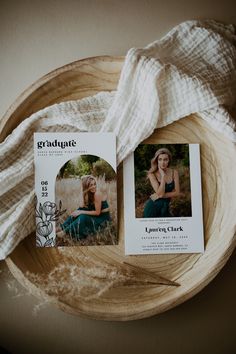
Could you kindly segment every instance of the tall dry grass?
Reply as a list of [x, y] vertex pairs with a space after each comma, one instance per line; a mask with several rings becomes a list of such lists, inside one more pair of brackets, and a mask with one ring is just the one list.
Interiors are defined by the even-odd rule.
[[[85, 239], [77, 241], [73, 239], [68, 235], [61, 237], [61, 239], [57, 238], [57, 246], [68, 245], [68, 246], [79, 245], [106, 245], [117, 244], [117, 190], [116, 179], [109, 182], [105, 182], [105, 176], [101, 177], [96, 178], [97, 184], [97, 189], [103, 194], [103, 199], [108, 201], [110, 214], [112, 220], [106, 228], [94, 235], [89, 236]], [[57, 226], [64, 222], [69, 215], [79, 207], [83, 205], [81, 180], [78, 178], [67, 178], [63, 179], [57, 179], [55, 186], [55, 194], [56, 204], [59, 205], [59, 201], [62, 200], [62, 209], [66, 209], [66, 213], [62, 215], [57, 222]]]

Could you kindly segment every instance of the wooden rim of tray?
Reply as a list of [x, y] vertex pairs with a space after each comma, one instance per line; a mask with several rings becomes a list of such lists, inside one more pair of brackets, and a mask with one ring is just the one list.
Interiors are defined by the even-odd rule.
[[[235, 145], [210, 128], [208, 124], [200, 118], [193, 115], [158, 130], [145, 142], [150, 143], [183, 143], [201, 143], [201, 153], [205, 239], [206, 249], [203, 255], [174, 255], [124, 256], [123, 241], [122, 190], [119, 191], [120, 227], [120, 241], [118, 246], [99, 246], [94, 249], [90, 247], [71, 251], [76, 253], [80, 252], [116, 266], [122, 266], [124, 260], [180, 283], [179, 287], [158, 286], [154, 287], [120, 287], [93, 301], [66, 299], [55, 299], [46, 294], [44, 289], [37, 284], [28, 276], [28, 272], [42, 273], [42, 263], [46, 273], [50, 256], [56, 265], [59, 261], [58, 256], [62, 262], [67, 262], [63, 255], [52, 249], [36, 250], [34, 246], [34, 234], [22, 241], [6, 260], [7, 265], [15, 278], [32, 293], [41, 298], [49, 298], [51, 303], [54, 303], [66, 312], [91, 318], [107, 320], [131, 320], [143, 318], [157, 314], [172, 308], [190, 298], [206, 286], [217, 274], [225, 264], [233, 251], [236, 244], [234, 216], [236, 211], [236, 193], [233, 183], [225, 171], [230, 167], [232, 176], [236, 170], [236, 150]], [[0, 135], [1, 141], [22, 121], [31, 114], [49, 105], [63, 101], [85, 97], [98, 92], [115, 90], [123, 63], [123, 57], [100, 56], [77, 61], [55, 70], [36, 81], [17, 98], [0, 121]], [[73, 253], [69, 261], [76, 262]], [[118, 174], [118, 181], [122, 174], [122, 167]]]

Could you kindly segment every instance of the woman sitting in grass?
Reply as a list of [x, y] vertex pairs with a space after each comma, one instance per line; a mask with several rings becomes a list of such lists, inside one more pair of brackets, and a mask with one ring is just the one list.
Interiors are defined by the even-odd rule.
[[83, 205], [76, 210], [72, 212], [70, 216], [61, 225], [62, 230], [67, 234], [71, 235], [71, 237], [77, 240], [86, 238], [88, 236], [96, 233], [106, 227], [111, 220], [108, 203], [105, 197], [101, 192], [97, 190], [97, 186], [96, 179], [91, 175], [81, 176], [82, 185], [83, 201]]

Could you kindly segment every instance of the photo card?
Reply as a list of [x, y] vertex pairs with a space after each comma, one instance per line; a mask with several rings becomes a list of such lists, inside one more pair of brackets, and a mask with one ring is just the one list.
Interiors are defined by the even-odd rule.
[[125, 255], [150, 254], [189, 253], [200, 253], [204, 252], [201, 182], [200, 159], [200, 151], [199, 144], [140, 144], [133, 153], [129, 155], [123, 163], [124, 175], [124, 205]]
[[35, 205], [36, 221], [36, 243], [38, 247], [72, 246], [113, 245], [118, 243], [117, 228], [117, 187], [116, 164], [116, 136], [112, 133], [34, 133], [34, 142], [35, 182], [36, 201]]

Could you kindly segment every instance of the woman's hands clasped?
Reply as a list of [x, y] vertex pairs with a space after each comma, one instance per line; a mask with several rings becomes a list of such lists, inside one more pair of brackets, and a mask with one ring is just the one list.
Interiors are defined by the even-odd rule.
[[158, 193], [154, 193], [149, 197], [154, 201], [160, 198], [157, 194]]
[[72, 212], [71, 215], [73, 217], [77, 217], [82, 214], [82, 211], [80, 210], [76, 210]]

